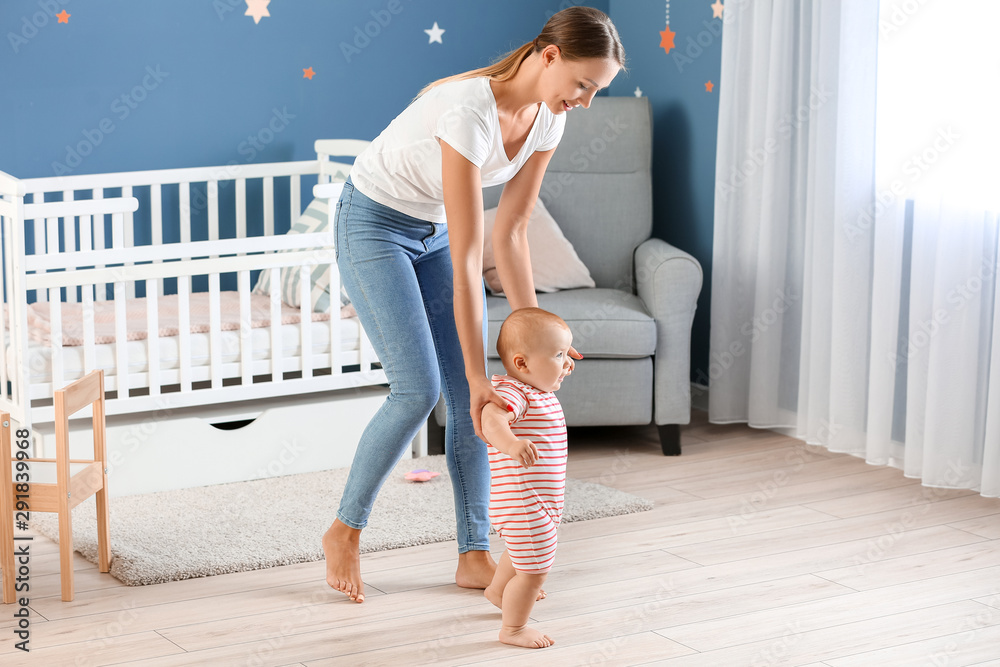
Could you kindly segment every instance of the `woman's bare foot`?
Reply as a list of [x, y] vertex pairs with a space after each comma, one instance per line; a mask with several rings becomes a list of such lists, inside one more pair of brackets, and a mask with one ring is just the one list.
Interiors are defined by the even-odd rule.
[[522, 627], [515, 629], [502, 628], [499, 634], [499, 641], [507, 644], [529, 648], [542, 648], [550, 646], [556, 643], [550, 637], [537, 630], [523, 625]]
[[361, 604], [364, 600], [364, 587], [360, 572], [359, 542], [360, 530], [349, 527], [338, 520], [335, 521], [322, 537], [322, 545], [326, 562], [326, 582], [333, 588], [347, 595], [351, 599]]
[[492, 581], [497, 565], [488, 551], [482, 550], [480, 551], [469, 551], [459, 555], [459, 562], [455, 577], [456, 584], [462, 588], [486, 589]]

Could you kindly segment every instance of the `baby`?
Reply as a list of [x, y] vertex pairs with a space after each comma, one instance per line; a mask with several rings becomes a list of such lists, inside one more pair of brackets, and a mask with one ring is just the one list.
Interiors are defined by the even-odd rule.
[[506, 546], [485, 596], [502, 611], [501, 642], [531, 648], [543, 648], [555, 643], [548, 635], [527, 626], [530, 613], [553, 562], [557, 543], [557, 529], [562, 517], [567, 455], [566, 424], [560, 404], [554, 394], [571, 370], [570, 350], [572, 334], [564, 321], [556, 315], [538, 308], [525, 308], [513, 311], [501, 327], [496, 347], [508, 375], [491, 378], [496, 391], [509, 402], [508, 411], [492, 403], [486, 405], [482, 414], [482, 427], [488, 446], [491, 476], [490, 519]]

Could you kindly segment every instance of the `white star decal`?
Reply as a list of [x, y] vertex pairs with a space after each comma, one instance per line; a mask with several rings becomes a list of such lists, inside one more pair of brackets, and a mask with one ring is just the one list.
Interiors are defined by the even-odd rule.
[[441, 36], [445, 31], [444, 29], [440, 29], [437, 22], [434, 22], [433, 27], [429, 29], [423, 31], [429, 35], [429, 44], [435, 42], [443, 44]]
[[246, 0], [247, 8], [244, 16], [251, 16], [254, 18], [255, 24], [259, 24], [260, 19], [265, 16], [270, 17], [267, 7], [271, 0]]

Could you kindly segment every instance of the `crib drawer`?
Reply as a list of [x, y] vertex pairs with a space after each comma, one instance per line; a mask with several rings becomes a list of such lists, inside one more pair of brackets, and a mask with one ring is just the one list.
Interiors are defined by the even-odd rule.
[[[169, 414], [150, 413], [107, 417], [107, 432], [110, 494], [120, 496], [254, 479], [350, 466], [362, 431], [384, 400], [389, 390], [381, 385], [266, 400], [171, 410]], [[93, 452], [88, 422], [71, 423], [70, 458], [89, 458]], [[36, 444], [41, 456], [52, 457], [55, 453], [54, 431], [50, 424], [35, 428]], [[414, 444], [414, 453], [426, 451], [422, 432]]]

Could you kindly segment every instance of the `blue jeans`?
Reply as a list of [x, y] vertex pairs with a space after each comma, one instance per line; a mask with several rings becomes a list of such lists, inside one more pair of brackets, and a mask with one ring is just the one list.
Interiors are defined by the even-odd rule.
[[[336, 518], [357, 530], [365, 526], [377, 494], [436, 405], [443, 388], [448, 411], [446, 431], [446, 457], [454, 494], [459, 552], [488, 549], [490, 473], [485, 442], [476, 436], [470, 415], [469, 388], [454, 316], [452, 267], [447, 226], [417, 219], [374, 201], [356, 189], [348, 179], [333, 217], [337, 242], [337, 260], [342, 282], [387, 376], [391, 393], [363, 432], [355, 455]], [[485, 351], [487, 328], [484, 286], [483, 291], [483, 335]]]

